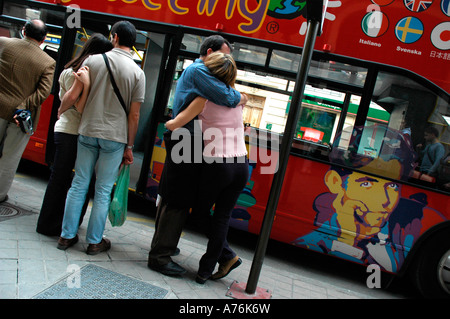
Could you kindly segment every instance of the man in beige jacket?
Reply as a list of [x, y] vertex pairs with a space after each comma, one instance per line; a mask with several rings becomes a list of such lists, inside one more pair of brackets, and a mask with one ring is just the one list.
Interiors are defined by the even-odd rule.
[[21, 157], [30, 137], [21, 130], [13, 119], [15, 111], [19, 109], [28, 109], [31, 113], [34, 129], [38, 123], [41, 105], [49, 95], [51, 90], [56, 62], [50, 56], [39, 48], [45, 39], [48, 30], [42, 20], [32, 20], [25, 23], [24, 30], [24, 39], [0, 37], [0, 203], [7, 200], [7, 193], [11, 185]]

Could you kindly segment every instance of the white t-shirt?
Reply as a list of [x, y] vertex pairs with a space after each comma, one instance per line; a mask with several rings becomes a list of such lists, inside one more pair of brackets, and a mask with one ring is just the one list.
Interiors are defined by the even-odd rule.
[[[54, 129], [55, 132], [68, 133], [66, 134], [78, 135], [78, 129], [81, 118], [81, 113], [79, 113], [73, 105], [67, 110], [61, 114], [60, 118], [56, 121]], [[59, 78], [59, 82], [60, 86], [59, 97], [61, 101], [65, 93], [70, 89], [73, 84], [75, 79], [72, 68], [64, 69]]]

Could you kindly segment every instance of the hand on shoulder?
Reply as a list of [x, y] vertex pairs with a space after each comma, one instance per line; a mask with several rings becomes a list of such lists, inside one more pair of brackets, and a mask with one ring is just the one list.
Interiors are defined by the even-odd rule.
[[90, 85], [89, 68], [88, 66], [82, 66], [77, 72], [73, 72], [74, 75], [77, 80], [81, 82], [85, 85], [88, 86]]

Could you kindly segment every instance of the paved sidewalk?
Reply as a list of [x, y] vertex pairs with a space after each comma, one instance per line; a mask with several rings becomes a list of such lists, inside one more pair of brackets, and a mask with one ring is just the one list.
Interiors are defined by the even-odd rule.
[[[87, 266], [98, 266], [98, 269], [110, 271], [105, 279], [99, 277], [86, 294], [75, 298], [94, 298], [90, 295], [97, 284], [107, 293], [118, 298], [140, 298], [132, 291], [127, 295], [128, 284], [124, 284], [121, 289], [111, 285], [110, 281], [116, 283], [125, 278], [132, 281], [138, 292], [152, 287], [161, 292], [157, 297], [167, 299], [225, 299], [234, 300], [229, 295], [229, 287], [236, 281], [244, 285], [248, 279], [252, 260], [243, 258], [243, 264], [221, 280], [213, 281], [209, 280], [203, 285], [196, 283], [195, 278], [199, 260], [206, 247], [206, 243], [199, 244], [181, 237], [179, 246], [181, 253], [173, 259], [189, 271], [182, 277], [167, 277], [147, 268], [147, 256], [154, 229], [153, 222], [135, 216], [130, 211], [130, 217], [122, 227], [112, 228], [108, 220], [104, 235], [112, 241], [112, 247], [108, 252], [93, 256], [86, 255], [85, 233], [87, 222], [82, 223], [79, 234], [80, 241], [74, 246], [65, 251], [56, 249], [57, 238], [40, 235], [35, 231], [37, 219], [43, 196], [42, 189], [34, 188], [19, 173], [15, 179], [6, 204], [0, 204], [0, 212], [8, 209], [18, 208], [18, 215], [0, 218], [0, 299], [29, 299], [39, 297], [53, 288], [53, 298], [67, 298], [66, 292], [59, 290], [64, 285], [66, 289], [69, 284], [68, 276], [74, 275], [73, 269], [88, 269]], [[266, 266], [263, 266], [258, 284], [264, 291], [268, 290], [272, 299], [356, 299], [369, 297], [309, 278], [298, 273], [294, 273]], [[122, 277], [116, 280], [115, 274]]]

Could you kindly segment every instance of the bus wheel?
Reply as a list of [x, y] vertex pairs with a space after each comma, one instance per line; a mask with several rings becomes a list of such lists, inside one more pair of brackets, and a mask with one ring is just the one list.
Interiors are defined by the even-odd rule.
[[423, 296], [427, 298], [450, 298], [450, 235], [447, 233], [441, 232], [428, 240], [420, 248], [421, 251], [413, 263], [410, 275], [415, 285]]

